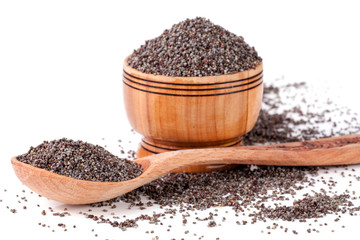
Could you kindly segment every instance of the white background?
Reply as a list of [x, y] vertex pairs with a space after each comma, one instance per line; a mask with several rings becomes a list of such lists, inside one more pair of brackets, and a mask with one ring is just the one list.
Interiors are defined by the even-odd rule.
[[[72, 231], [55, 233], [37, 226], [40, 211], [36, 209], [12, 214], [5, 206], [11, 199], [14, 208], [23, 205], [17, 205], [15, 195], [26, 189], [15, 177], [10, 164], [10, 157], [26, 152], [30, 146], [36, 146], [44, 140], [50, 140], [62, 137], [85, 140], [94, 143], [104, 144], [102, 138], [106, 139], [108, 146], [116, 145], [116, 139], [127, 138], [130, 132], [123, 105], [121, 76], [123, 60], [145, 41], [161, 34], [163, 30], [184, 19], [199, 16], [206, 17], [234, 33], [242, 35], [249, 44], [255, 47], [264, 61], [264, 82], [283, 77], [289, 82], [304, 81], [311, 83], [324, 82], [329, 90], [326, 96], [360, 114], [359, 93], [360, 20], [359, 5], [355, 1], [262, 1], [151, 1], [0, 1], [0, 200], [0, 239], [25, 239], [31, 234], [40, 239], [56, 238], [89, 239], [94, 235], [85, 227]], [[205, 239], [230, 239], [233, 234], [238, 238], [249, 239], [270, 237], [287, 239], [296, 235], [273, 234], [268, 236], [260, 233], [256, 226], [237, 227], [225, 225], [211, 230], [204, 225], [196, 226], [200, 236], [206, 234]], [[148, 239], [156, 235], [167, 239], [171, 237], [159, 231], [152, 235], [143, 233], [154, 228], [144, 223], [137, 229], [124, 232], [100, 226], [98, 239], [110, 238], [119, 239], [137, 238]], [[349, 219], [346, 230], [309, 235], [295, 236], [300, 239], [313, 237], [317, 239], [342, 236], [352, 240], [360, 234], [360, 230], [355, 223], [360, 221], [358, 217]], [[173, 225], [172, 237], [190, 239], [195, 236], [182, 234], [188, 228]], [[39, 199], [43, 208], [64, 206], [45, 199]], [[74, 217], [65, 221], [87, 224], [81, 217]], [[60, 221], [42, 218], [42, 222]], [[319, 83], [317, 92], [322, 92], [323, 88]], [[119, 214], [127, 210], [116, 208]]]

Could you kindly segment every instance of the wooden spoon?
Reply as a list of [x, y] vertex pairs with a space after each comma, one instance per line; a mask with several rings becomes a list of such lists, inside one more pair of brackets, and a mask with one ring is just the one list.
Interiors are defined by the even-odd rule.
[[185, 150], [168, 152], [141, 158], [134, 160], [143, 167], [143, 173], [138, 177], [131, 180], [120, 182], [100, 182], [80, 180], [64, 176], [20, 162], [14, 157], [10, 160], [18, 178], [31, 189], [41, 195], [54, 200], [70, 204], [84, 204], [97, 202], [111, 199], [135, 189], [173, 171], [194, 165], [209, 164], [246, 164], [288, 166], [311, 166], [332, 165], [355, 164], [360, 163], [360, 135], [351, 135], [347, 136], [332, 138], [326, 138], [318, 140], [273, 145], [207, 149]]

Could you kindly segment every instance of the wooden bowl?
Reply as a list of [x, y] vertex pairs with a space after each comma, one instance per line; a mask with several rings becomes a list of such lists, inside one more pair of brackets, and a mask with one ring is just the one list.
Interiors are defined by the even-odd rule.
[[[263, 67], [261, 63], [254, 69], [232, 74], [203, 77], [170, 77], [143, 73], [129, 66], [126, 57], [123, 68], [123, 86], [125, 106], [128, 118], [133, 129], [144, 136], [137, 153], [138, 158], [167, 151], [195, 148], [226, 147], [241, 145], [243, 135], [251, 130], [255, 125], [261, 106], [263, 91]], [[189, 172], [200, 172], [223, 169], [224, 166], [198, 166], [184, 169]]]

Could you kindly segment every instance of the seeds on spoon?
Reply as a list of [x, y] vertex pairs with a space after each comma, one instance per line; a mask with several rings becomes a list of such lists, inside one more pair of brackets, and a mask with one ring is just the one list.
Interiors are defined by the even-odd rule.
[[137, 177], [142, 174], [142, 169], [140, 165], [127, 159], [117, 157], [102, 147], [78, 140], [78, 141], [62, 138], [62, 139], [50, 141], [51, 142], [45, 141], [37, 147], [31, 147], [29, 151], [23, 155], [17, 156], [18, 161], [62, 175], [82, 180], [108, 182], [116, 182], [129, 180]]

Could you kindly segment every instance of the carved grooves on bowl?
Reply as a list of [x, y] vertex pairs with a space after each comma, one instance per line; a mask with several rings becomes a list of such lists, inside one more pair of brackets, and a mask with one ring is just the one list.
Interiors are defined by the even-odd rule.
[[241, 146], [242, 142], [242, 137], [239, 137], [235, 139], [230, 141], [226, 141], [214, 143], [207, 146], [208, 145], [203, 143], [196, 145], [198, 144], [192, 144], [186, 143], [182, 145], [180, 144], [168, 146], [169, 145], [164, 145], [158, 142], [152, 142], [151, 140], [143, 138], [140, 144], [140, 146], [143, 150], [148, 152], [152, 154], [156, 154], [168, 151], [174, 151], [187, 149], [192, 148], [201, 148], [222, 147], [228, 147]]
[[124, 70], [123, 73], [123, 83], [127, 86], [133, 89], [144, 92], [154, 94], [165, 95], [169, 96], [192, 97], [202, 97], [233, 94], [239, 93], [251, 90], [256, 88], [260, 86], [263, 82], [263, 72], [261, 71], [249, 77], [239, 79], [230, 81], [219, 82], [211, 83], [198, 83], [194, 84], [190, 83], [163, 82], [141, 78], [133, 75]]
[[[152, 154], [183, 149], [236, 146], [241, 145], [240, 137], [251, 130], [255, 123], [259, 113], [261, 105], [263, 88], [263, 67], [261, 62], [256, 68], [241, 72], [223, 75], [202, 77], [173, 77], [143, 73], [129, 66], [125, 59], [123, 70], [123, 87], [125, 107], [129, 121], [135, 131], [144, 136], [145, 141], [143, 141], [137, 153], [138, 158]], [[200, 166], [196, 171], [202, 171], [204, 166]]]

